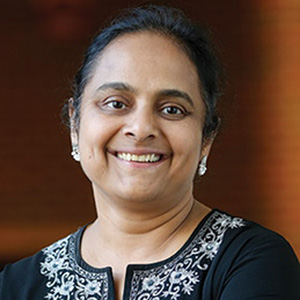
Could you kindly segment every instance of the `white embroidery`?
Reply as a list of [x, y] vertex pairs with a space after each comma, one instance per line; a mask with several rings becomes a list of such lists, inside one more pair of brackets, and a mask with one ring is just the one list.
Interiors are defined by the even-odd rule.
[[[183, 250], [164, 262], [155, 264], [158, 267], [148, 268], [145, 270], [136, 270], [140, 267], [138, 265], [133, 273], [129, 300], [157, 300], [161, 298], [167, 298], [171, 300], [176, 300], [183, 294], [190, 295], [195, 290], [195, 286], [200, 283], [204, 271], [208, 269], [213, 259], [217, 254], [225, 234], [227, 230], [241, 227], [245, 225], [242, 219], [238, 218], [234, 218], [222, 213], [215, 211], [208, 219], [203, 226], [188, 245]], [[108, 300], [108, 273], [104, 271], [98, 273], [88, 272], [78, 265], [75, 258], [75, 242], [79, 233], [77, 232], [44, 249], [43, 251], [45, 258], [41, 265], [41, 274], [47, 277], [46, 287], [48, 288], [48, 293], [44, 298], [50, 300]]]
[[44, 249], [43, 252], [45, 256], [44, 262], [41, 262], [41, 274], [45, 275], [48, 279], [46, 285], [49, 290], [48, 294], [47, 294], [44, 299], [55, 300], [104, 300], [108, 298], [108, 282], [107, 273], [97, 273], [87, 272], [79, 266], [75, 260], [75, 240], [78, 232], [67, 237]]
[[207, 270], [211, 262], [216, 255], [223, 240], [224, 235], [228, 229], [232, 229], [244, 226], [243, 220], [239, 218], [234, 218], [218, 212], [214, 212], [189, 245], [185, 248], [183, 252], [165, 264], [148, 270], [134, 271], [132, 282], [132, 287], [130, 297], [131, 300], [157, 300], [161, 298], [167, 298], [172, 300], [176, 300], [183, 294], [190, 295], [195, 289], [195, 285], [200, 283], [203, 271]]

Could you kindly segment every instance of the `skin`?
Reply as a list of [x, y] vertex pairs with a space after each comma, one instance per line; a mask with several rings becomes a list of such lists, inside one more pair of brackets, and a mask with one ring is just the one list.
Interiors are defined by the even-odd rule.
[[[212, 140], [202, 145], [202, 136], [205, 108], [202, 98], [196, 68], [180, 47], [171, 38], [154, 33], [143, 32], [123, 35], [109, 44], [98, 59], [93, 76], [85, 89], [82, 99], [79, 129], [73, 123], [71, 134], [72, 143], [79, 145], [82, 168], [92, 184], [98, 217], [85, 231], [82, 242], [82, 256], [91, 265], [99, 268], [109, 266], [113, 268], [116, 296], [121, 300], [126, 268], [127, 264], [156, 262], [169, 257], [181, 248], [201, 220], [211, 210], [193, 198], [193, 179], [202, 156], [209, 154]], [[155, 163], [127, 161], [119, 158], [117, 154], [123, 152], [138, 155], [152, 154], [159, 155], [162, 159]], [[70, 106], [71, 117], [74, 109]]]

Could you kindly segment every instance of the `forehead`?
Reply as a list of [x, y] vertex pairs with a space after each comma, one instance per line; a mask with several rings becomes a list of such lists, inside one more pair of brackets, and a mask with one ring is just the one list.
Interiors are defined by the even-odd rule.
[[171, 38], [163, 34], [151, 32], [139, 32], [133, 33], [125, 34], [115, 39], [106, 47], [98, 58], [95, 65], [93, 75], [89, 85], [92, 86], [102, 84], [106, 82], [123, 81], [139, 88], [149, 89], [152, 88], [178, 88], [195, 92], [200, 94], [199, 79], [196, 67], [179, 44]]

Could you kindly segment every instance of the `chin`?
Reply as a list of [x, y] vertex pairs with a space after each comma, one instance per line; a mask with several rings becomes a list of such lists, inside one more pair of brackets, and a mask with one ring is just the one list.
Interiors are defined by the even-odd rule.
[[129, 190], [126, 189], [121, 191], [118, 196], [118, 197], [123, 199], [129, 202], [138, 203], [152, 202], [155, 198], [157, 198], [158, 193], [154, 193], [154, 190], [152, 189], [130, 188]]

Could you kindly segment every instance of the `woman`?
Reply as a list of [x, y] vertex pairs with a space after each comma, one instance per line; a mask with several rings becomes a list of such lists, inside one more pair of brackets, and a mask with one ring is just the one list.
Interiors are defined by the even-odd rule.
[[31, 257], [6, 267], [1, 275], [0, 299], [91, 299], [220, 299], [275, 299], [296, 300], [299, 296], [299, 264], [290, 246], [282, 237], [256, 224], [207, 207], [194, 199], [192, 192], [195, 173], [198, 169], [199, 175], [204, 175], [209, 152], [220, 122], [215, 111], [216, 101], [220, 93], [219, 82], [220, 72], [211, 44], [205, 32], [192, 23], [179, 10], [156, 6], [150, 6], [131, 10], [124, 16], [116, 20], [95, 38], [88, 50], [83, 65], [75, 78], [74, 95], [68, 104], [68, 110], [74, 159], [80, 162], [83, 170], [92, 184], [98, 217], [94, 222], [80, 229], [75, 233], [55, 243]]

